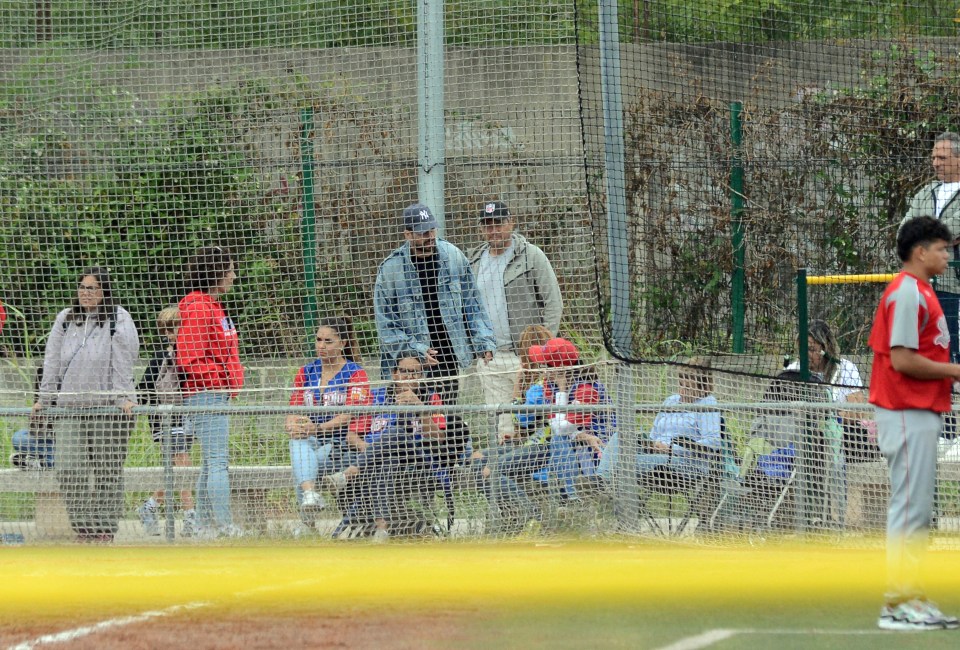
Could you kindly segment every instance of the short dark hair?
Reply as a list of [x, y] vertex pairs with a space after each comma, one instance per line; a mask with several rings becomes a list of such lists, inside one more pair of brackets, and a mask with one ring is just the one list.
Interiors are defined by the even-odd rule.
[[909, 261], [912, 251], [918, 246], [927, 246], [936, 241], [941, 240], [949, 243], [954, 239], [945, 224], [931, 216], [919, 216], [904, 223], [897, 236], [896, 248], [898, 256], [903, 263]]
[[217, 246], [207, 246], [199, 248], [188, 261], [186, 269], [186, 282], [188, 291], [202, 291], [206, 292], [220, 283], [229, 271], [233, 260], [229, 250], [225, 247]]

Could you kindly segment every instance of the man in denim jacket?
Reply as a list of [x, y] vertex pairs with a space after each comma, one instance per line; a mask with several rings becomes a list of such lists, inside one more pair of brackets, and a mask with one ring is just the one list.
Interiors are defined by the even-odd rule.
[[414, 350], [421, 356], [429, 378], [437, 380], [436, 390], [445, 404], [455, 404], [459, 393], [459, 374], [479, 357], [489, 364], [497, 346], [491, 325], [480, 298], [473, 273], [466, 257], [456, 246], [436, 237], [437, 221], [427, 206], [414, 203], [403, 211], [403, 219], [405, 243], [390, 254], [380, 265], [374, 291], [374, 309], [381, 350], [381, 377], [389, 377], [398, 356], [404, 350]]

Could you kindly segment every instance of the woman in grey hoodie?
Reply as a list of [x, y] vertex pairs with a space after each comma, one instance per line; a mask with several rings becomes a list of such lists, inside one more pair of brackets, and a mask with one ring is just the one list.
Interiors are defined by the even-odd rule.
[[51, 406], [70, 410], [56, 416], [54, 422], [58, 479], [72, 527], [80, 542], [110, 543], [116, 533], [123, 506], [123, 469], [131, 430], [134, 423], [133, 411], [136, 401], [133, 368], [139, 353], [138, 333], [129, 313], [114, 302], [108, 269], [95, 267], [86, 270], [80, 275], [75, 303], [57, 315], [46, 344], [39, 398], [33, 409], [36, 414]]

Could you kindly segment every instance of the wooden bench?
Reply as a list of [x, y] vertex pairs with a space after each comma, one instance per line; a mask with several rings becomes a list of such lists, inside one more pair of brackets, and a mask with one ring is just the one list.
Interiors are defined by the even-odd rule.
[[[887, 463], [881, 460], [863, 463], [850, 464], [846, 465], [847, 501], [846, 526], [853, 529], [884, 530], [886, 523], [886, 512], [889, 493], [889, 481]], [[937, 477], [938, 484], [947, 481], [960, 481], [960, 462], [944, 462], [938, 462]]]
[[[267, 491], [275, 489], [288, 489], [293, 495], [294, 483], [291, 467], [287, 465], [275, 466], [231, 466], [229, 470], [232, 508], [234, 518], [238, 525], [257, 530], [265, 526], [264, 514], [267, 508]], [[42, 471], [11, 469], [1, 469], [0, 474], [0, 493], [36, 495], [35, 520], [38, 536], [48, 539], [72, 537], [55, 470]], [[125, 467], [124, 471], [125, 491], [149, 493], [166, 488], [163, 467]], [[176, 467], [173, 472], [173, 490], [195, 489], [200, 472], [200, 467]]]

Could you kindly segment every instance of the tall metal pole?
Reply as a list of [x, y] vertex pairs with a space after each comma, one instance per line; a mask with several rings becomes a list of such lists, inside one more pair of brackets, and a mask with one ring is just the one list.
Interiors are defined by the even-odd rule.
[[[619, 355], [626, 356], [631, 355], [633, 324], [631, 312], [629, 254], [630, 240], [627, 219], [624, 134], [617, 0], [601, 0], [599, 6], [600, 63], [602, 108], [604, 127], [604, 156], [607, 204], [607, 221], [611, 306], [611, 332], [610, 343]], [[618, 456], [615, 460], [614, 491], [617, 496], [617, 516], [627, 529], [636, 529], [639, 497], [635, 475], [635, 462], [638, 446], [637, 422], [633, 408], [635, 393], [634, 368], [624, 362], [618, 369], [617, 378], [616, 402], [619, 445]]]
[[621, 355], [628, 355], [632, 347], [632, 317], [630, 307], [629, 232], [627, 220], [623, 115], [617, 2], [613, 0], [601, 0], [599, 7], [600, 64], [602, 105], [604, 128], [604, 149], [607, 207], [609, 264], [610, 268], [612, 344]]
[[733, 347], [733, 353], [745, 353], [744, 331], [745, 309], [745, 249], [742, 217], [744, 209], [744, 171], [742, 159], [742, 124], [741, 119], [742, 103], [733, 101], [730, 105], [730, 134], [733, 151], [730, 175], [731, 220], [734, 263], [731, 292]]
[[301, 110], [300, 149], [301, 153], [302, 193], [303, 216], [301, 226], [302, 253], [304, 265], [304, 283], [305, 287], [304, 320], [307, 336], [307, 350], [314, 350], [312, 343], [317, 315], [316, 282], [316, 237], [314, 171], [314, 149], [313, 144], [314, 114], [312, 105]]
[[445, 229], [445, 208], [444, 199], [445, 177], [444, 87], [444, 0], [418, 0], [418, 30], [417, 53], [418, 75], [418, 165], [419, 169], [418, 186], [419, 201], [430, 208], [439, 223], [438, 236], [443, 236]]

